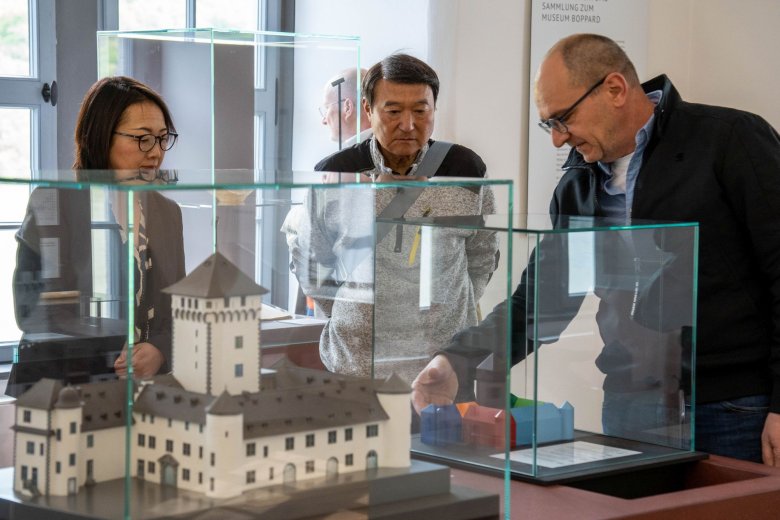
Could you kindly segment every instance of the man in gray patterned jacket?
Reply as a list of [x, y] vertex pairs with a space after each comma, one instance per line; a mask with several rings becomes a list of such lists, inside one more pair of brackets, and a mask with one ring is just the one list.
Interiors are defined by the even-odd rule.
[[[376, 377], [396, 372], [410, 383], [438, 350], [445, 346], [453, 333], [478, 322], [477, 304], [497, 263], [497, 240], [494, 232], [458, 227], [419, 227], [415, 225], [393, 225], [383, 237], [381, 230], [374, 236], [375, 219], [398, 197], [396, 188], [370, 189], [318, 189], [311, 192], [301, 213], [295, 213], [297, 222], [285, 222], [284, 228], [292, 255], [293, 269], [304, 291], [330, 319], [320, 340], [320, 356], [329, 371], [369, 376], [373, 359]], [[439, 82], [436, 74], [427, 64], [409, 55], [393, 54], [370, 68], [363, 81], [363, 103], [371, 122], [374, 137], [329, 156], [315, 166], [317, 171], [367, 173], [378, 182], [450, 177], [484, 178], [486, 167], [479, 156], [464, 146], [436, 143], [431, 139]], [[397, 216], [412, 219], [420, 217], [463, 216], [479, 217], [494, 212], [493, 192], [486, 186], [458, 186], [457, 182], [434, 188], [419, 189]]]

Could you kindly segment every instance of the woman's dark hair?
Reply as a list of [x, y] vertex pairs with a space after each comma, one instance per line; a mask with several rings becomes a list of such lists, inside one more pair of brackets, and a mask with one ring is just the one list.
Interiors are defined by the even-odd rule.
[[158, 106], [163, 114], [167, 129], [171, 132], [176, 131], [168, 108], [160, 95], [146, 85], [132, 78], [120, 76], [102, 78], [90, 87], [82, 102], [75, 129], [75, 160], [73, 167], [80, 180], [89, 180], [79, 171], [96, 169], [101, 170], [109, 169], [109, 153], [113, 133], [118, 125], [125, 110], [131, 105], [148, 101]]
[[435, 71], [422, 60], [406, 54], [392, 54], [371, 67], [362, 82], [363, 97], [368, 102], [369, 106], [373, 106], [375, 90], [378, 81], [382, 79], [393, 82], [405, 84], [426, 84], [431, 88], [435, 107], [439, 89], [439, 80]]

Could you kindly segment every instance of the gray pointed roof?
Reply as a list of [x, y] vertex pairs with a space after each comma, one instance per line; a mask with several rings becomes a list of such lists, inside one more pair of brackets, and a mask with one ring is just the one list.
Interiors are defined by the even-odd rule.
[[384, 380], [375, 384], [376, 391], [383, 394], [408, 394], [412, 391], [410, 385], [394, 372]]
[[60, 391], [63, 388], [62, 383], [57, 380], [46, 378], [42, 378], [17, 399], [16, 405], [29, 408], [47, 410], [52, 410], [59, 396]]
[[220, 395], [206, 410], [207, 414], [212, 415], [220, 415], [224, 416], [231, 415], [239, 415], [243, 413], [242, 409], [225, 389]]
[[236, 296], [262, 295], [269, 291], [265, 288], [256, 284], [254, 280], [245, 274], [234, 264], [218, 252], [213, 254], [192, 271], [188, 276], [176, 283], [164, 289], [163, 292], [178, 296], [185, 296], [201, 298], [220, 298]]

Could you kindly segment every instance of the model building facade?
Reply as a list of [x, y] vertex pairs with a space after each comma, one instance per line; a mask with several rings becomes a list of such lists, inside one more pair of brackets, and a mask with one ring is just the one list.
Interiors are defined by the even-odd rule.
[[[261, 370], [260, 329], [261, 296], [266, 291], [217, 252], [196, 268], [189, 276], [169, 288], [173, 307], [173, 375], [162, 376], [135, 386], [129, 471], [133, 477], [203, 493], [212, 497], [232, 497], [254, 488], [381, 467], [409, 467], [410, 386], [394, 375], [383, 381], [340, 375], [298, 367], [282, 360], [269, 370]], [[76, 493], [81, 486], [125, 476], [125, 454], [127, 382], [119, 380], [71, 387], [44, 378], [16, 401], [14, 490], [21, 493], [60, 495]]]

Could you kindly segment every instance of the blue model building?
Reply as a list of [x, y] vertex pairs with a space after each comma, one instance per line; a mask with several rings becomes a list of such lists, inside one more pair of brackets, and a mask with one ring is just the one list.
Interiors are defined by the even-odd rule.
[[421, 415], [421, 439], [423, 443], [438, 446], [457, 443], [461, 443], [461, 436], [462, 418], [455, 404], [442, 406], [431, 404], [422, 410]]

